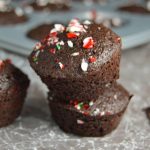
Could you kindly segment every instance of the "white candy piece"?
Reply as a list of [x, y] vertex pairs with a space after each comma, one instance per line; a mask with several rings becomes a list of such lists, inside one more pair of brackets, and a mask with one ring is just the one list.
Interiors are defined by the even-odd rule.
[[79, 52], [75, 52], [70, 55], [72, 56], [78, 56], [79, 54]]
[[61, 32], [62, 32], [66, 29], [65, 28], [62, 24], [55, 24], [54, 26], [56, 30], [56, 31]]
[[72, 19], [69, 23], [68, 27], [69, 26], [78, 25], [80, 25], [80, 23], [78, 19]]
[[63, 69], [64, 67], [64, 65], [60, 62], [58, 63], [60, 68]]
[[81, 69], [85, 72], [87, 71], [88, 67], [88, 63], [83, 57], [81, 65]]
[[42, 46], [40, 42], [38, 44], [37, 42], [35, 46], [35, 50], [41, 49], [39, 48]]
[[85, 30], [82, 25], [77, 25], [79, 26], [74, 25], [73, 26], [69, 26], [67, 27], [67, 31], [72, 32], [81, 32], [85, 31]]
[[84, 124], [84, 121], [83, 121], [79, 119], [77, 120], [77, 124]]
[[105, 115], [105, 114], [104, 110], [103, 112], [100, 113], [102, 117], [103, 116]]
[[38, 51], [35, 53], [35, 57], [38, 57], [40, 53], [40, 51]]
[[115, 99], [117, 99], [117, 95], [115, 93], [114, 98]]
[[85, 20], [83, 23], [83, 24], [90, 25], [92, 23], [88, 20]]
[[89, 104], [89, 106], [94, 106], [92, 105], [94, 104], [92, 100]]
[[50, 30], [50, 34], [51, 33], [57, 32], [56, 28], [54, 28]]
[[67, 42], [69, 47], [71, 47], [72, 49], [73, 45], [72, 41], [68, 40]]
[[100, 111], [97, 107], [94, 112], [93, 112], [95, 116], [99, 114], [100, 112]]
[[60, 45], [64, 45], [64, 41], [60, 41], [59, 43]]

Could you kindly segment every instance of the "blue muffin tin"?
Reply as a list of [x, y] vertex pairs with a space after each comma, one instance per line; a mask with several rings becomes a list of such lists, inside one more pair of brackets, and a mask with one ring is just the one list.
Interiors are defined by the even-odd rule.
[[28, 22], [22, 24], [5, 26], [0, 26], [0, 47], [4, 48], [13, 52], [14, 52], [25, 55], [29, 55], [37, 41], [31, 40], [25, 35], [29, 32], [28, 31], [42, 24], [52, 22], [62, 22], [67, 23], [70, 19], [75, 18], [84, 19], [88, 19], [91, 14], [91, 10], [96, 10], [98, 16], [101, 15], [104, 17], [109, 18], [114, 18], [116, 17], [121, 19], [121, 20], [126, 23], [122, 26], [117, 28], [113, 28], [111, 29], [122, 37], [123, 50], [125, 50], [146, 43], [150, 41], [150, 15], [138, 14], [123, 12], [118, 11], [117, 9], [119, 6], [127, 4], [127, 0], [118, 1], [110, 0], [108, 4], [102, 5], [97, 4], [97, 5], [93, 4], [89, 5], [84, 5], [84, 3], [74, 2], [72, 3], [72, 7], [71, 11], [62, 13], [63, 12], [33, 12], [29, 14], [28, 15], [29, 19]]

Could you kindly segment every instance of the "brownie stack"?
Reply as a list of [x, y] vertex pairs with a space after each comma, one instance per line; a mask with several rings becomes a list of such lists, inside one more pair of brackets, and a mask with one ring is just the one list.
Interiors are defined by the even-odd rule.
[[3, 127], [8, 125], [12, 123], [20, 114], [22, 110], [26, 95], [28, 86], [29, 86], [29, 80], [27, 76], [20, 70], [13, 65], [10, 61], [11, 60], [0, 60], [0, 127]]
[[131, 97], [127, 91], [120, 85], [115, 82], [119, 77], [119, 69], [121, 49], [121, 40], [119, 36], [101, 24], [97, 24], [86, 21], [80, 23], [78, 19], [74, 19], [69, 22], [67, 28], [61, 24], [55, 24], [54, 27], [46, 37], [41, 42], [37, 43], [29, 58], [30, 63], [32, 67], [41, 78], [44, 83], [46, 84], [49, 89], [48, 100], [52, 116], [61, 129], [68, 132], [83, 136], [102, 136], [110, 132], [117, 127], [123, 114], [126, 109]]

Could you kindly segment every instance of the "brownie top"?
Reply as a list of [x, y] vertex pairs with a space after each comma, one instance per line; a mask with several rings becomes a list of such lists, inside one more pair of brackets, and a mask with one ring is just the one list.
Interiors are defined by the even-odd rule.
[[130, 95], [128, 91], [119, 84], [116, 83], [112, 85], [107, 84], [109, 85], [104, 89], [103, 95], [102, 93], [97, 100], [94, 99], [90, 101], [83, 101], [83, 102], [78, 100], [78, 99], [70, 101], [71, 102], [67, 103], [55, 99], [51, 100], [48, 101], [51, 101], [53, 103], [58, 103], [56, 104], [60, 105], [65, 108], [75, 112], [79, 112], [84, 114], [86, 115], [97, 116], [112, 115], [120, 112], [126, 109], [127, 106], [129, 102], [132, 97], [132, 95]]
[[70, 77], [70, 78], [74, 77], [79, 78], [91, 74], [98, 72], [102, 65], [103, 65], [109, 61], [115, 51], [121, 49], [121, 40], [119, 36], [109, 29], [105, 27], [101, 24], [92, 23], [88, 21], [84, 21], [82, 24], [78, 19], [72, 19], [66, 27], [61, 24], [55, 24], [53, 29], [50, 32], [41, 42], [37, 43], [33, 51], [29, 57], [30, 64], [39, 75], [44, 76], [50, 76], [56, 78], [63, 78]]
[[18, 87], [18, 86], [23, 88], [22, 90], [27, 88], [29, 84], [29, 80], [27, 76], [21, 71], [12, 64], [10, 60], [6, 59], [8, 60], [0, 60], [0, 97], [1, 95], [2, 94], [7, 92], [5, 91], [7, 91], [13, 87]]

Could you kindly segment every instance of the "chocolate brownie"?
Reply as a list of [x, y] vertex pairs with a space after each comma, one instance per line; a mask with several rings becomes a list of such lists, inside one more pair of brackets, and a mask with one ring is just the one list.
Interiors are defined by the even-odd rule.
[[13, 8], [11, 5], [10, 1], [6, 0], [1, 0], [0, 3], [0, 25], [5, 25], [16, 24], [26, 22], [28, 20], [26, 16], [25, 16], [23, 11], [22, 8], [16, 7], [18, 8]]
[[35, 10], [38, 11], [46, 10], [49, 11], [69, 11], [70, 9], [69, 0], [68, 1], [64, 0], [55, 0], [57, 1], [51, 0], [35, 0], [34, 2], [29, 5]]
[[47, 85], [51, 91], [56, 87], [52, 85], [58, 85], [59, 89], [63, 90], [64, 86], [64, 82], [67, 82], [68, 89], [73, 85], [77, 89], [80, 82], [85, 83], [82, 84], [83, 88], [88, 86], [95, 82], [99, 84], [102, 83], [107, 83], [112, 82], [119, 78], [119, 70], [121, 47], [121, 38], [109, 29], [105, 27], [101, 24], [94, 24], [96, 23], [91, 24], [87, 21], [81, 24], [78, 20], [74, 19], [69, 22], [68, 28], [60, 24], [55, 24], [55, 28], [51, 30], [49, 34], [40, 42], [36, 44], [35, 48], [31, 54], [29, 58], [30, 63], [32, 67], [41, 78]]
[[28, 77], [17, 68], [13, 65], [11, 63], [9, 60], [5, 60], [5, 61], [0, 60], [0, 127], [3, 127], [10, 124], [20, 115], [23, 105], [27, 90], [27, 89], [29, 85], [29, 81]]
[[132, 13], [145, 14], [150, 14], [150, 10], [145, 7], [142, 6], [137, 4], [130, 4], [132, 5], [128, 5], [119, 7], [119, 10]]
[[99, 97], [98, 99], [93, 99], [89, 102], [84, 102], [78, 101], [78, 99], [75, 101], [71, 101], [68, 103], [63, 102], [58, 99], [53, 99], [49, 98], [49, 100], [48, 100], [51, 112], [53, 118], [59, 126], [60, 128], [66, 132], [73, 133], [82, 136], [103, 136], [109, 133], [115, 129], [118, 125], [125, 111], [132, 96], [120, 85], [118, 84], [114, 84], [114, 85], [107, 88], [104, 91]]

